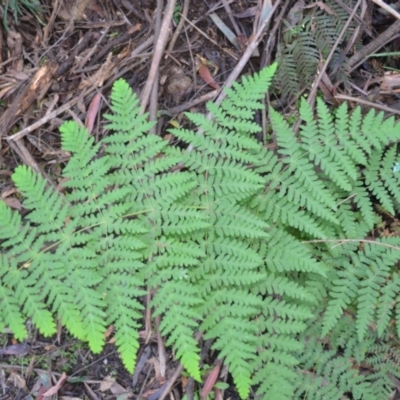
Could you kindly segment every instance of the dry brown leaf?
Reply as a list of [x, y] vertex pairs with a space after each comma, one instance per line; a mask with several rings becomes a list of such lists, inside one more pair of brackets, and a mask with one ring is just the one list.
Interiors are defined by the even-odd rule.
[[99, 110], [100, 106], [101, 97], [100, 93], [96, 93], [91, 102], [86, 116], [85, 123], [85, 127], [87, 128], [89, 135], [92, 132], [97, 114]]
[[[1, 198], [4, 199], [10, 196], [16, 192], [17, 190], [14, 188], [6, 190], [1, 194]], [[4, 175], [8, 175], [10, 176], [13, 174], [10, 171], [6, 170], [2, 170]]]
[[203, 64], [202, 63], [198, 69], [198, 72], [203, 81], [211, 87], [217, 90], [221, 89], [220, 88], [220, 86], [216, 83], [209, 70], [207, 66], [208, 65]]
[[8, 72], [7, 70], [7, 75], [9, 75], [18, 80], [24, 81], [29, 79], [30, 77], [31, 76], [22, 71], [9, 70]]
[[18, 86], [21, 88], [21, 92], [16, 96], [6, 110], [0, 117], [0, 136], [10, 128], [19, 116], [23, 114], [32, 104], [35, 101], [40, 101], [47, 92], [52, 82], [53, 77], [58, 65], [48, 62], [37, 71], [30, 82], [22, 83]]
[[92, 400], [100, 400], [99, 398], [87, 383], [85, 381], [83, 382], [87, 392], [88, 392], [89, 395]]
[[31, 351], [31, 347], [28, 344], [24, 343], [18, 343], [20, 344], [15, 344], [7, 346], [4, 348], [0, 349], [0, 355], [6, 355], [23, 356], [27, 354]]
[[100, 384], [100, 386], [99, 391], [104, 392], [110, 390], [110, 391], [113, 395], [120, 396], [125, 394], [130, 396], [130, 393], [118, 383], [117, 383], [115, 379], [110, 376], [106, 376]]
[[322, 10], [326, 12], [331, 15], [336, 15], [336, 13], [326, 4], [321, 1], [317, 1], [317, 2], [311, 4], [304, 7], [305, 8], [312, 8], [316, 6], [317, 6]]
[[64, 371], [60, 378], [54, 386], [53, 386], [42, 395], [45, 397], [49, 397], [58, 393], [59, 389], [61, 388], [67, 377], [66, 373]]
[[105, 333], [104, 332], [104, 337], [107, 338], [111, 335], [114, 331], [115, 330], [114, 325], [111, 324], [107, 329]]
[[259, 7], [257, 6], [252, 6], [254, 7], [250, 7], [244, 11], [240, 13], [234, 14], [233, 15], [237, 18], [246, 18], [255, 16], [257, 11], [259, 10]]
[[201, 394], [202, 398], [206, 398], [213, 388], [218, 378], [221, 366], [221, 363], [217, 363], [219, 364], [215, 365], [212, 371], [208, 376], [204, 384]]
[[15, 372], [10, 372], [10, 377], [9, 375], [8, 381], [10, 381], [14, 384], [12, 385], [22, 390], [27, 390], [26, 383], [25, 379], [19, 374]]
[[94, 86], [99, 87], [103, 86], [103, 82], [108, 79], [112, 71], [116, 65], [116, 61], [112, 61], [113, 57], [111, 51], [107, 57], [106, 61], [102, 65], [92, 76], [88, 77], [88, 79], [81, 82], [78, 87], [78, 90], [81, 91], [87, 87], [91, 87]]
[[98, 389], [102, 392], [106, 392], [104, 391], [110, 390], [110, 389], [115, 382], [115, 379], [110, 376], [106, 376], [102, 381], [100, 384], [100, 388]]
[[5, 98], [8, 92], [16, 88], [14, 87], [16, 86], [11, 85], [6, 87], [1, 90], [0, 91], [0, 101], [3, 98]]
[[385, 90], [385, 91], [394, 89], [400, 87], [400, 74], [396, 72], [386, 72], [384, 76], [381, 84], [380, 89]]
[[22, 205], [20, 201], [16, 198], [12, 197], [8, 198], [2, 200], [6, 203], [5, 204], [14, 209], [21, 211], [22, 207]]
[[214, 388], [214, 400], [223, 400], [222, 391], [219, 389]]
[[120, 396], [124, 394], [129, 394], [127, 390], [120, 385], [119, 383], [115, 382], [114, 382], [110, 389], [110, 390], [113, 395]]

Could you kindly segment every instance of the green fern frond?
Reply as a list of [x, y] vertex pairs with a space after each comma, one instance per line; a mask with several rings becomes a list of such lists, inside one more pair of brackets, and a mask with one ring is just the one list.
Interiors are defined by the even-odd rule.
[[283, 47], [278, 43], [277, 62], [279, 66], [275, 80], [275, 84], [280, 86], [280, 90], [284, 98], [299, 94], [301, 92], [301, 88], [299, 82], [299, 78], [297, 72], [297, 67], [294, 55], [293, 56], [292, 49], [294, 48], [289, 48]]
[[226, 90], [227, 96], [226, 100], [221, 105], [222, 109], [228, 110], [230, 114], [234, 114], [236, 108], [244, 108], [254, 113], [256, 109], [261, 107], [260, 101], [264, 96], [271, 84], [274, 75], [278, 67], [278, 63], [275, 63], [250, 76], [244, 76], [241, 83], [235, 81], [232, 87]]
[[390, 320], [391, 320], [393, 312], [393, 305], [398, 292], [399, 292], [400, 278], [399, 274], [393, 273], [390, 280], [386, 281], [381, 290], [380, 296], [377, 301], [376, 312], [376, 322], [378, 337], [382, 337], [385, 331], [388, 329]]
[[332, 299], [330, 300], [323, 319], [323, 325], [322, 336], [325, 336], [335, 325], [342, 315], [343, 312], [347, 305], [351, 303], [358, 290], [359, 280], [357, 267], [349, 263], [342, 263], [343, 270], [337, 272], [337, 279], [331, 283], [333, 283], [333, 288], [330, 294]]
[[23, 340], [27, 337], [27, 332], [25, 324], [25, 319], [20, 310], [20, 305], [14, 295], [14, 291], [12, 290], [3, 283], [3, 277], [7, 272], [10, 268], [16, 269], [15, 262], [12, 260], [8, 261], [5, 256], [0, 256], [0, 272], [1, 276], [0, 293], [0, 297], [2, 306], [2, 310], [1, 315], [2, 324], [8, 325], [18, 340]]
[[52, 231], [57, 231], [63, 227], [67, 213], [67, 207], [63, 203], [62, 197], [56, 192], [50, 189], [46, 189], [47, 182], [40, 176], [33, 173], [33, 171], [24, 166], [19, 166], [13, 175], [13, 179], [18, 188], [25, 195], [24, 206], [27, 209], [32, 210], [27, 217], [32, 223], [37, 225], [39, 231], [44, 233]]
[[[133, 141], [142, 135], [147, 133], [154, 124], [154, 122], [147, 122], [147, 114], [140, 115], [140, 111], [139, 100], [125, 80], [119, 79], [114, 84], [111, 94], [111, 104], [110, 108], [113, 114], [105, 114], [104, 116], [110, 123], [106, 125], [106, 129], [110, 129], [117, 133], [129, 133], [129, 135], [127, 142]], [[118, 136], [114, 138], [111, 140], [118, 140]]]
[[[97, 143], [84, 129], [71, 122], [61, 127], [63, 148], [72, 154], [63, 172], [64, 181], [62, 194], [48, 187], [46, 181], [24, 166], [17, 169], [14, 178], [28, 213], [23, 218], [0, 201], [0, 327], [10, 328], [17, 339], [23, 340], [27, 334], [25, 322], [28, 317], [45, 336], [54, 333], [56, 318], [76, 337], [86, 340], [93, 351], [101, 351], [107, 326], [115, 326], [115, 342], [125, 367], [132, 372], [135, 364], [143, 312], [142, 297], [150, 291], [152, 315], [160, 318], [160, 331], [178, 359], [193, 378], [201, 380], [199, 334], [211, 341], [217, 357], [225, 362], [242, 399], [256, 393], [257, 399], [316, 398], [383, 398], [392, 385], [388, 375], [400, 358], [394, 350], [400, 330], [399, 276], [398, 271], [400, 238], [365, 239], [382, 231], [382, 215], [394, 215], [399, 208], [399, 177], [396, 168], [400, 130], [395, 121], [373, 113], [363, 117], [359, 109], [349, 113], [344, 104], [334, 114], [318, 99], [316, 116], [304, 100], [300, 108], [301, 125], [297, 136], [278, 112], [270, 110], [273, 145], [258, 143], [253, 134], [258, 131], [252, 116], [260, 107], [275, 70], [275, 65], [235, 85], [221, 105], [207, 105], [210, 116], [187, 115], [189, 122], [199, 125], [200, 133], [178, 128], [172, 131], [183, 145], [175, 148], [158, 136], [146, 134], [153, 124], [140, 114], [139, 102], [127, 84], [120, 79], [113, 87], [107, 137]], [[328, 18], [315, 9], [317, 33], [308, 41], [310, 14], [302, 29], [284, 34], [309, 48], [310, 61], [300, 63], [301, 74], [310, 71], [319, 46], [327, 44], [338, 29], [328, 21], [326, 34], [321, 31], [321, 22]], [[354, 367], [355, 363], [374, 367], [361, 375]], [[304, 83], [295, 73], [294, 86]], [[379, 357], [379, 351], [386, 351], [389, 357]], [[190, 151], [180, 148], [190, 144]]]
[[[276, 58], [279, 65], [276, 77], [276, 82], [280, 87], [280, 91], [285, 98], [298, 97], [302, 91], [309, 88], [312, 84], [322, 57], [326, 57], [347, 22], [346, 9], [334, 2], [328, 1], [323, 8], [312, 7], [308, 10], [303, 8], [293, 8], [289, 14], [292, 18], [284, 19], [281, 39], [278, 45]], [[328, 69], [335, 73], [335, 79], [342, 81], [347, 85], [349, 80], [350, 72], [347, 59], [343, 59], [340, 48], [333, 56]], [[357, 27], [357, 23], [352, 23], [346, 26], [346, 31], [343, 39], [343, 43], [349, 40]], [[355, 4], [352, 0], [346, 4], [351, 10]]]
[[237, 317], [235, 318], [224, 318], [221, 322], [220, 320], [219, 328], [226, 329], [227, 334], [222, 336], [214, 343], [213, 348], [220, 350], [220, 356], [225, 358], [226, 362], [230, 367], [230, 371], [234, 379], [234, 382], [241, 398], [247, 398], [250, 392], [252, 368], [248, 361], [254, 358], [254, 349], [253, 336], [248, 323], [247, 319], [242, 320]]
[[[288, 165], [288, 172], [293, 173], [299, 185], [304, 186], [319, 204], [315, 206], [313, 212], [318, 213], [318, 206], [324, 204], [335, 211], [336, 207], [334, 199], [324, 186], [315, 173], [311, 164], [307, 163], [308, 154], [303, 151], [293, 135], [293, 133], [289, 126], [278, 113], [271, 109], [270, 114], [272, 124], [275, 131], [279, 133], [278, 138], [279, 152], [284, 157], [282, 162]], [[327, 214], [327, 210], [320, 210], [321, 216]], [[288, 187], [289, 192], [293, 191], [292, 185]], [[313, 200], [306, 198], [305, 202]]]
[[[317, 107], [319, 119], [319, 139], [323, 146], [320, 150], [324, 151], [316, 155], [318, 158], [317, 164], [320, 164], [322, 168], [329, 178], [341, 188], [346, 191], [351, 191], [351, 185], [350, 180], [357, 180], [357, 171], [355, 166], [351, 159], [346, 155], [344, 150], [348, 144], [344, 139], [347, 135], [347, 127], [345, 123], [345, 115], [342, 115], [342, 109], [344, 112], [345, 106], [338, 110], [337, 123], [334, 125], [327, 106], [319, 98], [317, 102]], [[342, 147], [338, 143], [338, 138], [342, 138]]]
[[379, 175], [380, 165], [381, 159], [381, 155], [380, 151], [373, 151], [371, 155], [370, 161], [368, 166], [365, 170], [363, 175], [364, 175], [366, 184], [372, 192], [378, 199], [383, 207], [391, 214], [395, 214], [393, 203], [390, 195], [386, 190], [383, 184]]
[[294, 237], [282, 230], [278, 229], [275, 229], [270, 232], [270, 238], [267, 243], [268, 249], [266, 252], [265, 262], [269, 270], [273, 272], [293, 271], [312, 272], [325, 276], [326, 274], [327, 267], [321, 263], [319, 263], [312, 257], [312, 253]]
[[165, 314], [160, 326], [161, 333], [169, 337], [167, 344], [172, 345], [176, 352], [176, 355], [192, 377], [199, 381], [201, 380], [199, 361], [200, 363], [199, 347], [197, 342], [194, 338], [194, 333], [198, 325], [197, 320], [202, 316], [196, 309], [202, 302], [196, 292], [196, 287], [191, 284], [181, 269], [181, 278], [175, 281], [176, 283], [166, 282], [159, 288], [152, 302], [156, 309], [155, 315]]

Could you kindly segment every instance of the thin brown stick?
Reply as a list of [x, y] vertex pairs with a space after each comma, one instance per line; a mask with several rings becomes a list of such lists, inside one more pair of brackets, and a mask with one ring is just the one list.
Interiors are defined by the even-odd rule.
[[47, 182], [55, 188], [57, 186], [52, 180], [38, 165], [21, 140], [21, 139], [11, 142], [9, 142], [10, 147], [12, 147], [14, 151], [18, 154], [24, 163], [25, 164], [29, 166], [38, 174], [42, 175], [47, 181]]
[[338, 99], [352, 101], [374, 108], [387, 112], [394, 114], [400, 115], [400, 111], [380, 104], [375, 103], [359, 98], [349, 96], [345, 95], [337, 95], [333, 98]]
[[130, 41], [135, 33], [140, 30], [141, 26], [139, 23], [134, 26], [129, 28], [126, 32], [109, 42], [95, 54], [95, 56], [91, 58], [90, 63], [89, 61], [88, 66], [92, 66], [96, 64], [100, 60], [102, 59], [111, 52], [113, 48], [126, 42]]
[[126, 60], [128, 61], [133, 58], [139, 57], [143, 51], [144, 52], [146, 50], [153, 44], [154, 40], [154, 35], [152, 35], [142, 43], [135, 48], [131, 53], [130, 57]]
[[236, 60], [237, 58], [238, 57], [229, 50], [223, 47], [214, 40], [208, 35], [195, 25], [196, 24], [187, 19], [185, 19], [188, 24], [192, 26], [195, 29], [203, 36], [209, 41], [219, 48], [222, 51], [226, 53], [231, 57]]
[[358, 0], [352, 12], [343, 28], [333, 46], [326, 60], [323, 65], [315, 82], [310, 92], [308, 99], [308, 103], [312, 108], [314, 105], [317, 91], [322, 80], [323, 76], [326, 72], [328, 66], [336, 50], [348, 28], [356, 13], [360, 5], [362, 0]]
[[[231, 87], [232, 85], [237, 79], [245, 66], [249, 60], [254, 51], [263, 37], [264, 31], [282, 0], [277, 0], [275, 3], [268, 16], [262, 23], [258, 30], [254, 36], [251, 40], [238, 63], [224, 84], [223, 89]], [[225, 91], [222, 90], [215, 102], [215, 104], [219, 105], [225, 97], [226, 95]]]
[[219, 90], [216, 90], [209, 92], [204, 95], [180, 105], [169, 109], [170, 114], [177, 114], [197, 105], [211, 100], [215, 98], [215, 97], [219, 92]]
[[[158, 102], [159, 76], [159, 70], [157, 69], [155, 77], [150, 96], [149, 114], [149, 118], [152, 122], [157, 120]], [[155, 27], [155, 42], [159, 42], [160, 38], [161, 24], [162, 20], [163, 0], [157, 0], [157, 7]], [[155, 124], [149, 131], [150, 134], [155, 134], [157, 126]]]
[[274, 20], [274, 25], [268, 34], [268, 38], [264, 47], [263, 53], [261, 61], [261, 66], [262, 68], [270, 64], [272, 57], [272, 50], [275, 46], [276, 38], [276, 34], [279, 28], [282, 24], [282, 20], [286, 14], [286, 11], [289, 5], [290, 0], [286, 0], [281, 9], [278, 16]]
[[400, 14], [393, 8], [392, 7], [381, 0], [372, 0], [372, 2], [382, 8], [393, 16], [398, 20], [400, 20]]
[[82, 69], [90, 59], [95, 52], [98, 52], [98, 47], [99, 45], [107, 34], [110, 28], [110, 26], [109, 26], [104, 29], [102, 34], [101, 35], [91, 47], [89, 51], [79, 62], [76, 68], [77, 69]]
[[[159, 400], [164, 400], [171, 390], [172, 387], [177, 379], [178, 379], [182, 372], [183, 368], [182, 364], [180, 364], [175, 371], [171, 378], [170, 378], [163, 391], [159, 398]], [[199, 341], [202, 335], [201, 333], [197, 333], [194, 338], [198, 341]]]
[[167, 54], [171, 53], [173, 51], [176, 41], [178, 38], [183, 28], [185, 21], [187, 18], [189, 7], [190, 0], [184, 0], [184, 2], [182, 10], [181, 17], [177, 26], [174, 32], [168, 47]]
[[160, 326], [161, 322], [161, 318], [158, 314], [155, 318], [155, 320], [157, 331], [156, 335], [157, 337], [158, 352], [160, 365], [160, 374], [162, 378], [165, 378], [166, 370], [166, 355], [164, 341], [161, 335]]
[[349, 59], [349, 64], [352, 71], [356, 68], [368, 58], [368, 56], [375, 52], [388, 43], [397, 37], [398, 37], [400, 29], [400, 20], [397, 20], [387, 29], [383, 32], [374, 40], [369, 43], [356, 53]]
[[[50, 113], [44, 116], [36, 122], [11, 136], [7, 137], [7, 141], [9, 142], [18, 140], [37, 129], [63, 112], [64, 112], [73, 106], [78, 102], [78, 96], [77, 98], [72, 99], [57, 109]], [[96, 88], [88, 88], [84, 96], [90, 94]]]
[[165, 387], [163, 392], [162, 393], [159, 398], [159, 400], [164, 400], [166, 397], [170, 392], [176, 380], [178, 379], [182, 372], [183, 368], [184, 367], [180, 364], [177, 368], [172, 376], [169, 380]]
[[[277, 0], [275, 3], [268, 16], [261, 24], [258, 30], [251, 40], [241, 58], [236, 66], [231, 73], [228, 78], [225, 82], [221, 91], [214, 103], [217, 105], [221, 104], [221, 103], [226, 96], [226, 92], [222, 89], [231, 87], [234, 82], [235, 82], [250, 58], [254, 51], [257, 47], [263, 36], [264, 31], [282, 0]], [[193, 149], [193, 146], [194, 145], [190, 144], [187, 149], [190, 153]], [[212, 114], [208, 113], [207, 118], [212, 118]], [[198, 130], [198, 134], [202, 134], [202, 130]]]
[[60, 6], [60, 0], [55, 0], [52, 4], [52, 11], [50, 17], [48, 18], [48, 22], [46, 26], [44, 26], [43, 31], [43, 43], [47, 43], [54, 24], [54, 22], [58, 14]]
[[233, 15], [232, 10], [227, 0], [222, 0], [222, 2], [226, 11], [227, 14], [234, 28], [235, 32], [237, 36], [241, 35], [242, 33]]
[[[359, 25], [367, 34], [368, 35], [372, 37], [372, 33], [363, 19], [356, 15], [354, 15], [354, 19]], [[345, 4], [343, 0], [335, 0], [336, 3], [340, 6], [349, 14], [353, 13], [352, 12], [352, 10], [350, 7]]]
[[145, 113], [144, 112], [148, 104], [152, 88], [158, 72], [160, 63], [166, 44], [169, 35], [169, 31], [172, 17], [176, 2], [176, 0], [168, 0], [163, 20], [160, 31], [159, 40], [157, 40], [154, 51], [153, 59], [151, 64], [148, 78], [143, 90], [141, 97], [141, 113]]
[[[191, 20], [190, 22], [191, 26], [197, 28], [196, 25], [197, 24], [207, 18], [208, 18], [209, 15], [222, 8], [223, 8], [223, 6], [222, 1], [219, 1], [219, 2], [209, 8], [207, 12], [196, 19], [192, 22]], [[234, 2], [238, 0], [227, 0], [228, 4], [234, 3]], [[185, 26], [185, 31], [186, 31], [191, 28], [187, 26], [186, 28]], [[186, 21], [188, 20], [186, 19], [185, 19]]]

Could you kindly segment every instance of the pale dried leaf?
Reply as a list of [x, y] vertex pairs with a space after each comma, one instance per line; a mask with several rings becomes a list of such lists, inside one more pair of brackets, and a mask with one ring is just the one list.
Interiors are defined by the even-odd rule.
[[385, 90], [389, 90], [394, 89], [400, 87], [400, 74], [396, 72], [386, 72], [384, 76], [381, 84], [380, 89]]
[[26, 383], [25, 379], [19, 374], [15, 372], [10, 372], [10, 377], [9, 375], [8, 381], [11, 381], [15, 387], [16, 387], [23, 390], [27, 390]]
[[104, 391], [110, 390], [110, 389], [115, 382], [115, 379], [110, 376], [106, 376], [102, 381], [100, 384], [100, 388], [98, 389], [102, 392], [106, 392]]
[[64, 371], [60, 378], [54, 386], [53, 386], [47, 391], [42, 395], [45, 397], [49, 397], [53, 395], [58, 393], [59, 389], [61, 388], [67, 377], [66, 373]]
[[204, 384], [201, 394], [202, 398], [206, 398], [209, 394], [213, 388], [218, 378], [221, 366], [219, 362], [213, 369], [211, 373], [208, 376]]
[[322, 10], [326, 12], [331, 15], [336, 15], [336, 13], [326, 4], [321, 1], [318, 1], [316, 2], [306, 6], [305, 8], [312, 8], [316, 6], [317, 6]]
[[98, 113], [100, 107], [101, 97], [100, 93], [96, 93], [91, 102], [87, 113], [85, 122], [85, 126], [87, 129], [89, 134], [92, 132], [94, 125], [96, 117]]

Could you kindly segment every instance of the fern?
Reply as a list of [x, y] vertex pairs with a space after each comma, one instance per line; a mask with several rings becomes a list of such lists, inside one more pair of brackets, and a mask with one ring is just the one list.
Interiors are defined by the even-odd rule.
[[[332, 48], [348, 19], [348, 14], [342, 6], [333, 1], [327, 1], [322, 8], [317, 4], [312, 4], [307, 7], [300, 7], [295, 11], [297, 5], [295, 5], [289, 15], [295, 14], [298, 20], [295, 24], [289, 19], [283, 20], [282, 37], [277, 49], [277, 60], [279, 67], [274, 83], [278, 85], [284, 97], [297, 97], [314, 82], [322, 58], [325, 59]], [[348, 85], [350, 73], [347, 59], [341, 53], [342, 49], [338, 48], [335, 52], [328, 66], [328, 71], [338, 80]], [[356, 27], [356, 23], [351, 23], [342, 39], [345, 44], [352, 35]], [[349, 10], [354, 8], [355, 2], [351, 0], [345, 2]]]
[[[151, 290], [153, 316], [161, 316], [160, 331], [190, 375], [200, 382], [200, 348], [195, 336], [200, 332], [228, 367], [240, 396], [260, 399], [315, 398], [383, 398], [393, 385], [388, 377], [396, 357], [395, 340], [400, 335], [399, 276], [396, 269], [399, 258], [400, 239], [395, 237], [364, 241], [381, 220], [379, 212], [394, 216], [399, 206], [399, 176], [394, 171], [400, 130], [395, 121], [371, 112], [363, 118], [359, 109], [349, 112], [345, 103], [334, 114], [318, 99], [316, 115], [303, 99], [299, 111], [302, 123], [297, 137], [280, 113], [269, 109], [271, 138], [276, 138], [275, 146], [263, 147], [253, 136], [259, 129], [253, 121], [253, 112], [262, 107], [262, 99], [275, 73], [275, 65], [234, 85], [221, 106], [207, 105], [214, 118], [188, 113], [188, 120], [201, 130], [201, 134], [183, 128], [170, 131], [183, 144], [191, 144], [191, 151], [171, 146], [160, 137], [147, 134], [153, 123], [140, 113], [139, 102], [125, 81], [119, 80], [114, 84], [106, 127], [111, 133], [98, 143], [72, 121], [61, 127], [63, 149], [73, 154], [63, 172], [63, 192], [47, 187], [47, 182], [25, 167], [18, 167], [12, 176], [28, 211], [24, 219], [0, 201], [0, 326], [10, 328], [19, 341], [26, 337], [25, 321], [29, 318], [45, 336], [55, 333], [57, 319], [75, 336], [88, 342], [94, 353], [103, 349], [105, 328], [115, 326], [115, 343], [129, 372], [134, 368], [143, 310], [141, 298]], [[368, 375], [355, 372], [353, 359], [374, 369]], [[380, 358], [381, 350], [392, 353], [392, 358]], [[320, 36], [318, 42], [330, 39]]]

